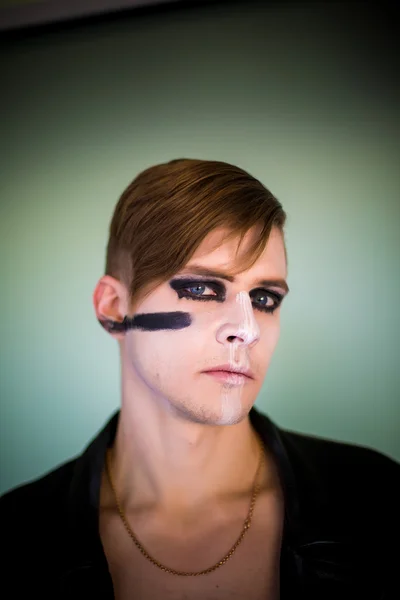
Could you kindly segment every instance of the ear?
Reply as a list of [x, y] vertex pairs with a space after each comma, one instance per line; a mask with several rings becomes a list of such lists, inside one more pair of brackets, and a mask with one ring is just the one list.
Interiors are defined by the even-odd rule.
[[128, 299], [129, 294], [125, 286], [119, 281], [113, 277], [106, 275], [100, 278], [94, 290], [92, 298], [96, 316], [101, 325], [109, 332], [112, 337], [119, 340], [124, 337], [124, 333], [113, 331], [113, 323], [120, 323], [128, 313], [128, 308], [129, 304]]

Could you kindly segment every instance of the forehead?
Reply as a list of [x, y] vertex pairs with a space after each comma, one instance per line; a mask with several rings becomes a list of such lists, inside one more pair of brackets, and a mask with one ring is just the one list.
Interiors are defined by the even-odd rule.
[[[239, 252], [239, 236], [228, 241], [224, 239], [230, 231], [224, 228], [218, 228], [207, 235], [185, 267], [185, 270], [189, 269], [191, 264], [203, 264], [209, 267], [213, 267], [228, 271], [234, 269], [236, 264], [240, 264], [241, 259], [248, 249], [254, 243], [255, 238], [258, 234], [258, 230], [254, 228], [246, 233], [243, 240]], [[287, 274], [287, 268], [284, 241], [282, 233], [277, 228], [273, 228], [267, 242], [265, 249], [249, 271], [256, 274], [259, 273], [262, 277], [266, 275], [285, 278]]]

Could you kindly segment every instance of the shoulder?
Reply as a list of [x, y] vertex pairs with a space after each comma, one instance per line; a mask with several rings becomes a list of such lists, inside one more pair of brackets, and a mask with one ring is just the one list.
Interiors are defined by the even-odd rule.
[[288, 461], [297, 479], [309, 478], [313, 479], [317, 478], [323, 486], [335, 486], [339, 483], [348, 480], [354, 484], [365, 483], [371, 486], [370, 477], [375, 476], [375, 480], [383, 483], [397, 490], [397, 481], [400, 475], [400, 463], [395, 459], [376, 449], [355, 443], [339, 441], [309, 433], [302, 433], [276, 424], [266, 415], [259, 410], [253, 409], [251, 417], [255, 426], [271, 446], [280, 463]]
[[67, 507], [76, 458], [60, 465], [49, 472], [31, 481], [22, 484], [8, 491], [0, 497], [0, 523], [3, 544], [7, 549], [3, 561], [4, 585], [14, 589], [18, 598], [37, 594], [44, 599], [57, 596], [55, 591], [59, 576], [64, 566], [68, 535]]
[[0, 498], [0, 509], [2, 521], [9, 518], [9, 515], [17, 512], [23, 509], [25, 514], [37, 514], [43, 511], [51, 511], [53, 507], [60, 508], [60, 505], [65, 503], [71, 482], [76, 459], [71, 459], [39, 477], [19, 485], [5, 492]]
[[337, 441], [316, 436], [303, 434], [287, 430], [280, 430], [280, 435], [294, 472], [295, 477], [304, 497], [311, 499], [315, 489], [319, 490], [330, 519], [334, 519], [334, 514], [345, 527], [364, 530], [367, 524], [371, 535], [373, 531], [377, 536], [386, 535], [393, 526], [399, 527], [399, 517], [400, 495], [398, 483], [400, 479], [400, 465], [396, 460], [373, 448], [351, 443]]

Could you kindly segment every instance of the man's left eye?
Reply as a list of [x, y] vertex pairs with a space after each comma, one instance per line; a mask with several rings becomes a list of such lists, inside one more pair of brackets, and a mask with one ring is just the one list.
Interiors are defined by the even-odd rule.
[[260, 301], [261, 306], [268, 306], [268, 302], [270, 307], [274, 305], [274, 301], [270, 294], [263, 290], [259, 290], [253, 295], [252, 300], [255, 296], [258, 302], [259, 301]]
[[[265, 290], [260, 289], [255, 291], [251, 294], [251, 298], [252, 302], [255, 302], [258, 307], [263, 308], [268, 308], [272, 307], [277, 303], [279, 299], [273, 297], [273, 294], [271, 294]], [[210, 299], [214, 297], [218, 297], [218, 292], [208, 285], [200, 283], [195, 285], [184, 288], [189, 294], [195, 297], [204, 298], [210, 297]], [[207, 289], [209, 293], [204, 293]]]

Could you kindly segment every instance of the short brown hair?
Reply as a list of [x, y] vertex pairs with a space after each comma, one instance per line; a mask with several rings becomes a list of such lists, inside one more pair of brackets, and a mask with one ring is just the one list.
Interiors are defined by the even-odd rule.
[[130, 183], [120, 197], [111, 220], [106, 260], [106, 273], [122, 281], [128, 288], [132, 306], [142, 293], [147, 296], [161, 283], [169, 279], [185, 266], [206, 236], [216, 228], [226, 227], [230, 233], [224, 239], [229, 240], [240, 235], [239, 247], [247, 231], [254, 226], [261, 226], [260, 234], [245, 256], [239, 272], [251, 267], [263, 252], [272, 227], [276, 227], [283, 233], [286, 215], [279, 201], [261, 182], [239, 167], [221, 161], [189, 159], [177, 159], [145, 169]]

